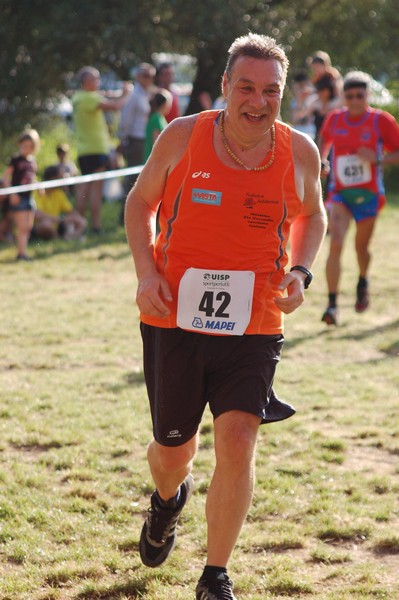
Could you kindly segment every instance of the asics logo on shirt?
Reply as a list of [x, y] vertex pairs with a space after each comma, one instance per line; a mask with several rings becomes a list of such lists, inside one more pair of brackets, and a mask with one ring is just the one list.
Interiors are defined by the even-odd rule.
[[192, 173], [192, 178], [196, 178], [200, 177], [204, 179], [209, 179], [211, 174], [206, 172], [201, 171], [197, 171]]

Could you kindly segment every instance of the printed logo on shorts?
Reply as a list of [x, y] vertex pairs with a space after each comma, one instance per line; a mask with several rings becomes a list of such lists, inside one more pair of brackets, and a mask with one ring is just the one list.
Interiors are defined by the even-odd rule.
[[176, 430], [170, 430], [167, 436], [169, 438], [180, 438], [181, 436], [181, 434], [178, 429], [174, 429]]
[[213, 205], [218, 206], [221, 204], [222, 194], [221, 192], [194, 188], [192, 190], [192, 201], [196, 203]]

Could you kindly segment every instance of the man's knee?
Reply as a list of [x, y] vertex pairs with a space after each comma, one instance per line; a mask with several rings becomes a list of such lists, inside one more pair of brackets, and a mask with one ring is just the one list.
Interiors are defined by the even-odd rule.
[[156, 459], [159, 466], [163, 471], [176, 471], [181, 469], [190, 464], [195, 455], [197, 447], [196, 439], [194, 438], [183, 445], [174, 447], [164, 446], [153, 440], [150, 444], [148, 450], [149, 457], [153, 452], [156, 456]]
[[215, 448], [218, 460], [226, 460], [232, 465], [240, 465], [252, 460], [256, 443], [257, 434], [260, 422], [260, 418], [255, 415], [239, 411], [231, 411], [231, 413], [226, 413], [215, 420]]

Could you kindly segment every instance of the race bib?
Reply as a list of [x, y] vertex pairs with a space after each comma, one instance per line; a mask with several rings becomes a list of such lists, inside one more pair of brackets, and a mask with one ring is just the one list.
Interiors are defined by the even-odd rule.
[[362, 159], [357, 155], [344, 155], [337, 157], [337, 176], [341, 184], [346, 187], [350, 187], [361, 184], [365, 184], [371, 181], [372, 176], [371, 171], [371, 163]]
[[255, 277], [255, 273], [251, 271], [212, 270], [189, 268], [184, 274], [180, 282], [178, 295], [177, 322], [178, 327], [187, 330], [205, 333], [212, 333], [226, 335], [243, 335], [250, 321]]

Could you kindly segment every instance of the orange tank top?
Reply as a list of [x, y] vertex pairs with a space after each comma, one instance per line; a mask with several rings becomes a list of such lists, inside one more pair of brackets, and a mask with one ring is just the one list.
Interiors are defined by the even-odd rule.
[[177, 297], [180, 280], [187, 269], [191, 267], [200, 269], [249, 270], [255, 272], [255, 281], [251, 317], [244, 334], [277, 334], [283, 332], [283, 315], [272, 300], [283, 293], [276, 289], [284, 275], [284, 268], [288, 261], [286, 250], [290, 226], [302, 208], [302, 203], [296, 191], [290, 127], [278, 121], [275, 125], [276, 131], [275, 159], [272, 166], [263, 171], [247, 171], [228, 167], [219, 160], [213, 148], [213, 131], [217, 123], [218, 111], [206, 111], [199, 114], [187, 148], [181, 160], [168, 177], [159, 213], [160, 233], [155, 244], [155, 259], [158, 270], [164, 275], [170, 286], [174, 300], [169, 304], [171, 313], [167, 319], [159, 319], [141, 313], [141, 320], [146, 324], [166, 328], [176, 328]]

